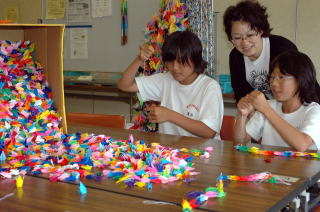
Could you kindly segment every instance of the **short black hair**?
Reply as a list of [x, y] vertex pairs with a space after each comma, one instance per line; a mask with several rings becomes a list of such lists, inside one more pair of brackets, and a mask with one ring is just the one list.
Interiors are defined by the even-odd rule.
[[249, 23], [252, 30], [262, 33], [262, 37], [269, 37], [272, 30], [268, 21], [268, 15], [266, 11], [266, 7], [262, 6], [259, 2], [251, 0], [247, 0], [245, 1], [241, 1], [237, 4], [234, 6], [229, 6], [226, 10], [224, 14], [223, 20], [224, 22], [224, 29], [228, 37], [229, 41], [232, 41], [231, 32], [233, 22], [237, 21], [241, 21]]
[[305, 54], [295, 50], [291, 50], [282, 53], [273, 59], [270, 65], [269, 77], [271, 75], [275, 67], [279, 68], [281, 73], [285, 75], [289, 75], [294, 76], [298, 83], [298, 88], [297, 92], [299, 95], [302, 104], [308, 103], [315, 102], [319, 103], [319, 97], [316, 91], [316, 84], [317, 84], [315, 67], [310, 58]]
[[204, 71], [207, 66], [207, 62], [203, 59], [202, 54], [202, 45], [200, 40], [197, 35], [190, 31], [176, 31], [168, 36], [165, 40], [161, 50], [162, 61], [165, 63], [178, 59], [182, 64], [186, 64], [190, 65], [190, 61], [194, 64], [195, 72], [199, 74], [204, 72]]

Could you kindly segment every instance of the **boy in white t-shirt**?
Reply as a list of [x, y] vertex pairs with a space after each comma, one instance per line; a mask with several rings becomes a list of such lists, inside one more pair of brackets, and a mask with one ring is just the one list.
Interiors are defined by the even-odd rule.
[[214, 79], [202, 74], [208, 63], [202, 59], [202, 47], [201, 42], [195, 34], [189, 31], [171, 33], [165, 41], [161, 50], [162, 59], [168, 72], [156, 74], [151, 76], [135, 77], [136, 72], [141, 64], [152, 56], [154, 49], [149, 45], [140, 46], [140, 53], [124, 72], [121, 78], [118, 82], [118, 88], [124, 91], [133, 92], [139, 92], [140, 98], [144, 101], [152, 100], [162, 102], [159, 107], [149, 108], [148, 118], [151, 123], [159, 123], [159, 132], [162, 133], [189, 136], [196, 136], [208, 138], [220, 138], [219, 134], [223, 116], [223, 103], [221, 89], [218, 83]]
[[[307, 149], [320, 150], [320, 109], [319, 100], [316, 91], [316, 74], [314, 66], [312, 62], [308, 56], [298, 51], [287, 51], [276, 57], [271, 63], [269, 77], [269, 83], [274, 99], [267, 101], [265, 97], [261, 92], [256, 90], [241, 98], [237, 106], [238, 110], [238, 114], [234, 130], [234, 139], [236, 144], [247, 144], [252, 138], [259, 141], [262, 137], [262, 144], [289, 147], [299, 151], [306, 151]], [[247, 122], [248, 116], [253, 110], [257, 110], [251, 118]]]

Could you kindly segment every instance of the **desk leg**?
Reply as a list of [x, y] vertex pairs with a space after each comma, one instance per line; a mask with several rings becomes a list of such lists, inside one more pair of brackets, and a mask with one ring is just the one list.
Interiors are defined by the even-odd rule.
[[301, 211], [306, 212], [308, 212], [308, 206], [310, 198], [310, 193], [305, 190], [306, 191], [304, 191], [299, 195], [301, 200]]
[[295, 212], [299, 212], [300, 205], [301, 201], [300, 203], [300, 198], [298, 197], [294, 198], [289, 204], [290, 210], [288, 211], [292, 212], [290, 211]]

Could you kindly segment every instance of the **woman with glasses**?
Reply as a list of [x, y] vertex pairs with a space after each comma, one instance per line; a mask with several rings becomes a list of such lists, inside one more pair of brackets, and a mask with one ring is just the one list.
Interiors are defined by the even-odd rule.
[[[269, 82], [270, 88], [274, 98], [271, 100], [267, 100], [262, 92], [255, 90], [239, 100], [238, 106], [238, 114], [233, 132], [235, 143], [240, 144], [245, 144], [249, 143], [251, 139], [260, 140], [262, 144], [268, 145], [290, 147], [295, 150], [300, 151], [305, 151], [309, 149], [316, 150], [320, 150], [320, 110], [319, 99], [316, 92], [316, 72], [313, 64], [308, 56], [297, 51], [289, 51], [282, 53], [273, 60], [270, 67]], [[248, 115], [252, 113], [255, 109], [253, 116], [248, 121]]]
[[272, 97], [268, 84], [267, 76], [268, 76], [270, 61], [282, 52], [289, 50], [297, 50], [297, 48], [292, 42], [285, 38], [280, 36], [270, 34], [271, 30], [268, 20], [268, 15], [265, 7], [261, 6], [257, 1], [240, 1], [237, 5], [228, 7], [224, 14], [224, 28], [229, 40], [231, 41], [234, 47], [229, 56], [229, 63], [231, 76], [232, 86], [235, 94], [235, 98], [237, 102], [247, 94], [254, 90], [258, 90], [264, 93], [270, 100]]

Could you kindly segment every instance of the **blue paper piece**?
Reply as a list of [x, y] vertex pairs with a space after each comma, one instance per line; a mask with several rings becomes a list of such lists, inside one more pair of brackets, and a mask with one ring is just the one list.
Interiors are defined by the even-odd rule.
[[103, 144], [101, 143], [99, 143], [99, 151], [101, 152], [105, 151], [103, 150], [105, 149]]
[[2, 151], [0, 157], [0, 161], [5, 161], [6, 160], [6, 156], [4, 152], [5, 151]]
[[86, 194], [87, 192], [87, 190], [85, 186], [81, 181], [79, 184], [79, 192], [82, 194]]
[[153, 186], [153, 184], [149, 182], [147, 185], [147, 189], [150, 190], [152, 190]]
[[70, 176], [66, 178], [65, 177], [65, 181], [73, 181], [77, 180], [76, 176], [70, 175], [72, 176]]

